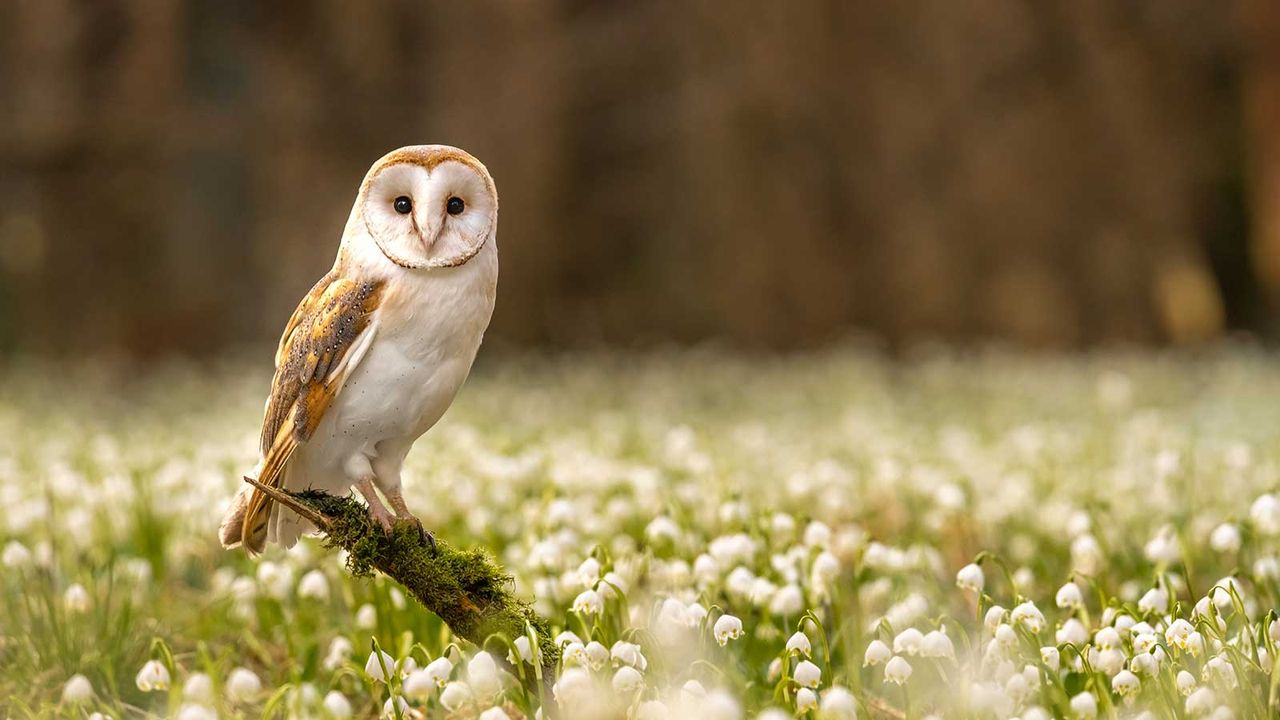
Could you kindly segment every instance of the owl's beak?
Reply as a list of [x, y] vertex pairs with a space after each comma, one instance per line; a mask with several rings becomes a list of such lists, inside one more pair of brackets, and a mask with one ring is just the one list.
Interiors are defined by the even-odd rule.
[[422, 217], [415, 219], [415, 225], [423, 245], [424, 250], [428, 252], [432, 249], [442, 227], [444, 218], [443, 213], [436, 214], [424, 213]]

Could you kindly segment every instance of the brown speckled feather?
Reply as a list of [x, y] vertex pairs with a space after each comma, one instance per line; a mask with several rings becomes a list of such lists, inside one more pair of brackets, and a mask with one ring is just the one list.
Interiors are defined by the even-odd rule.
[[[379, 282], [359, 282], [343, 277], [335, 270], [320, 280], [302, 301], [289, 320], [276, 355], [276, 369], [265, 413], [260, 443], [264, 461], [257, 481], [273, 487], [281, 486], [285, 467], [297, 446], [309, 439], [343, 384], [346, 355], [368, 329], [382, 298], [383, 284]], [[262, 547], [272, 502], [256, 490], [250, 500], [242, 528], [242, 543], [252, 551]]]

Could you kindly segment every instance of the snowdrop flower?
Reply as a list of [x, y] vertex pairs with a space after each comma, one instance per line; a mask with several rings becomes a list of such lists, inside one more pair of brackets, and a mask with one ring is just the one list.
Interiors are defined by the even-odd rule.
[[1194, 632], [1194, 628], [1186, 619], [1178, 618], [1171, 623], [1165, 631], [1165, 638], [1168, 645], [1181, 649], [1185, 649], [1189, 636]]
[[1073, 610], [1079, 608], [1083, 605], [1083, 596], [1078, 585], [1073, 582], [1070, 582], [1063, 585], [1057, 592], [1055, 598], [1056, 605], [1062, 609]]
[[614, 690], [620, 693], [629, 693], [643, 686], [643, 677], [639, 671], [628, 665], [622, 665], [615, 673], [612, 679], [612, 686]]
[[840, 564], [835, 555], [828, 551], [824, 550], [815, 558], [812, 569], [812, 576], [816, 579], [826, 583], [830, 583], [838, 577], [840, 570]]
[[875, 666], [887, 661], [893, 654], [891, 649], [885, 643], [877, 639], [871, 641], [866, 648], [864, 655], [864, 666]]
[[810, 522], [806, 527], [804, 532], [803, 541], [804, 545], [811, 547], [817, 547], [826, 548], [830, 545], [832, 534], [831, 528], [824, 523], [815, 520]]
[[1193, 674], [1185, 670], [1181, 670], [1176, 677], [1176, 685], [1180, 693], [1186, 696], [1191, 694], [1197, 686], [1197, 682]]
[[818, 702], [816, 693], [811, 688], [803, 687], [797, 691], [796, 698], [796, 712], [802, 713], [817, 706]]
[[1216, 696], [1210, 688], [1206, 687], [1202, 687], [1191, 692], [1185, 702], [1184, 708], [1187, 714], [1194, 716], [1204, 715], [1210, 712], [1217, 704]]
[[661, 544], [664, 542], [674, 542], [679, 536], [679, 527], [672, 519], [666, 516], [657, 516], [648, 525], [645, 530], [645, 535], [651, 544]]
[[356, 627], [363, 630], [371, 630], [376, 627], [377, 619], [377, 614], [373, 605], [367, 603], [358, 608], [355, 618]]
[[1122, 670], [1113, 677], [1111, 686], [1113, 691], [1122, 697], [1126, 697], [1136, 692], [1140, 686], [1140, 680], [1135, 674], [1127, 670]]
[[1070, 698], [1070, 707], [1077, 717], [1082, 718], [1093, 718], [1097, 716], [1097, 699], [1090, 693], [1086, 692], [1082, 692]]
[[182, 698], [190, 702], [208, 706], [214, 703], [214, 685], [211, 677], [204, 673], [195, 673], [188, 677], [183, 686]]
[[442, 687], [447, 683], [455, 665], [448, 657], [442, 656], [430, 662], [421, 672], [428, 678], [438, 687]]
[[395, 660], [390, 654], [383, 651], [372, 651], [366, 663], [365, 668], [365, 673], [375, 681], [386, 682], [386, 675], [384, 671], [384, 666], [386, 672], [394, 672], [396, 664]]
[[770, 601], [769, 608], [770, 613], [784, 617], [792, 617], [800, 613], [804, 608], [804, 601], [802, 592], [796, 584], [788, 584], [776, 591]]
[[821, 671], [819, 667], [813, 663], [807, 660], [802, 660], [797, 665], [793, 674], [793, 678], [797, 684], [803, 687], [816, 688], [821, 684]]
[[74, 614], [79, 614], [84, 612], [88, 609], [90, 601], [89, 595], [84, 586], [78, 583], [74, 583], [67, 588], [63, 596], [63, 603], [65, 608], [70, 612]]
[[1264, 494], [1255, 500], [1250, 509], [1250, 517], [1255, 528], [1263, 535], [1272, 536], [1280, 534], [1280, 502], [1274, 494]]
[[478, 720], [511, 720], [509, 715], [501, 708], [497, 706], [494, 706], [484, 711], [478, 716]]
[[609, 662], [611, 655], [610, 650], [597, 641], [592, 641], [585, 646], [584, 652], [592, 669], [598, 669]]
[[1176, 563], [1180, 560], [1181, 555], [1177, 540], [1176, 532], [1171, 525], [1165, 525], [1157, 533], [1144, 547], [1144, 555], [1153, 563], [1165, 565]]
[[573, 602], [572, 607], [573, 612], [590, 615], [595, 615], [601, 613], [604, 607], [603, 600], [599, 593], [594, 590], [585, 590], [578, 595]]
[[956, 575], [956, 585], [962, 589], [976, 593], [981, 592], [985, 586], [985, 576], [983, 571], [979, 565], [971, 563], [962, 568]]
[[149, 660], [140, 670], [136, 676], [135, 682], [139, 690], [146, 692], [167, 690], [170, 683], [170, 675], [168, 670], [159, 660]]
[[824, 717], [833, 720], [855, 720], [857, 716], [857, 704], [856, 700], [850, 691], [840, 686], [833, 686], [822, 693], [819, 709]]
[[326, 711], [335, 718], [343, 719], [350, 718], [353, 713], [352, 707], [350, 701], [339, 691], [333, 690], [326, 694], [323, 701], [323, 706]]
[[1134, 655], [1130, 661], [1130, 669], [1135, 673], [1143, 675], [1152, 676], [1158, 672], [1159, 664], [1153, 655], [1149, 652], [1141, 652]]
[[508, 661], [513, 665], [517, 665], [521, 663], [534, 663], [534, 656], [538, 654], [538, 650], [532, 646], [527, 636], [519, 636], [514, 642], [515, 650], [508, 652]]
[[447, 710], [451, 712], [455, 712], [472, 701], [473, 696], [470, 688], [467, 683], [460, 681], [453, 681], [445, 685], [440, 694], [440, 701], [442, 706]]
[[1203, 676], [1206, 681], [1215, 681], [1229, 689], [1234, 689], [1239, 683], [1233, 666], [1221, 654], [1207, 660], [1203, 672]]
[[786, 650], [789, 652], [797, 652], [807, 657], [811, 655], [811, 642], [805, 633], [798, 631], [791, 635], [786, 644]]
[[176, 715], [176, 720], [218, 720], [216, 713], [203, 705], [195, 703], [185, 703], [180, 706]]
[[1088, 632], [1083, 623], [1075, 617], [1067, 619], [1055, 634], [1055, 641], [1059, 644], [1071, 644], [1081, 648], [1088, 639]]
[[893, 649], [894, 653], [901, 654], [915, 655], [919, 654], [921, 646], [923, 642], [923, 635], [917, 628], [908, 628], [896, 636], [893, 641]]
[[302, 576], [298, 586], [298, 595], [303, 598], [316, 600], [322, 602], [327, 601], [329, 597], [329, 585], [327, 577], [319, 570], [312, 570]]
[[1044, 616], [1034, 603], [1027, 601], [1014, 608], [1010, 616], [1012, 622], [1020, 624], [1034, 634], [1037, 634], [1044, 628], [1045, 622]]
[[999, 625], [1001, 625], [1004, 621], [1006, 610], [997, 604], [989, 608], [984, 617], [984, 627], [990, 632], [994, 633]]
[[623, 641], [618, 641], [610, 648], [609, 657], [624, 665], [630, 666], [642, 672], [647, 669], [647, 660], [643, 654], [639, 645]]
[[574, 667], [565, 669], [557, 679], [552, 688], [555, 699], [563, 705], [574, 705], [592, 701], [594, 694], [594, 684], [588, 672], [581, 668]]
[[696, 558], [693, 565], [693, 573], [700, 587], [706, 587], [718, 581], [720, 577], [720, 566], [717, 560], [709, 554], [703, 553]]
[[1165, 612], [1168, 606], [1168, 594], [1164, 589], [1158, 588], [1152, 588], [1143, 595], [1138, 602], [1138, 609], [1144, 613], [1161, 612]]
[[76, 674], [67, 680], [63, 688], [61, 697], [63, 703], [74, 705], [83, 703], [88, 701], [92, 698], [94, 693], [92, 685], [88, 679], [83, 674]]
[[555, 645], [562, 648], [570, 643], [575, 642], [581, 644], [582, 642], [581, 638], [571, 631], [566, 630], [561, 632], [555, 637], [554, 642]]
[[1219, 553], [1234, 554], [1240, 550], [1242, 543], [1241, 533], [1239, 527], [1232, 523], [1221, 523], [1211, 532], [1209, 542], [1211, 548]]
[[252, 700], [262, 691], [262, 683], [258, 676], [248, 668], [237, 667], [229, 673], [226, 683], [226, 692], [228, 699], [234, 702], [247, 702]]
[[411, 672], [405, 679], [402, 686], [403, 693], [410, 698], [419, 701], [425, 701], [439, 686], [436, 679], [424, 668]]
[[1057, 672], [1060, 667], [1060, 653], [1057, 647], [1045, 646], [1040, 649], [1042, 662], [1052, 671]]
[[1120, 646], [1122, 642], [1120, 635], [1113, 627], [1105, 627], [1098, 630], [1094, 638], [1095, 645], [1100, 648], [1116, 648]]
[[256, 575], [258, 581], [265, 590], [268, 596], [277, 599], [283, 599], [288, 595], [293, 586], [293, 570], [291, 566], [269, 561], [263, 561], [258, 565]]
[[584, 588], [592, 588], [600, 578], [602, 568], [600, 563], [595, 557], [589, 557], [581, 563], [576, 571], [578, 580]]
[[24, 567], [30, 564], [32, 560], [32, 555], [28, 548], [20, 542], [16, 540], [12, 540], [5, 545], [3, 552], [0, 556], [0, 561], [6, 567], [10, 569], [16, 569]]
[[1012, 626], [1003, 622], [996, 629], [994, 640], [1006, 648], [1012, 648], [1016, 646], [1018, 641], [1018, 637]]
[[913, 672], [913, 668], [905, 659], [900, 656], [895, 656], [888, 661], [885, 667], [884, 674], [885, 681], [900, 685], [905, 684]]
[[501, 690], [501, 681], [496, 664], [489, 652], [479, 651], [467, 663], [468, 684], [476, 696], [484, 698], [490, 697]]
[[384, 703], [382, 711], [382, 718], [388, 718], [402, 717], [408, 712], [408, 706], [407, 702], [403, 697], [396, 695], [387, 699]]
[[353, 648], [350, 641], [345, 636], [336, 636], [330, 643], [324, 662], [324, 667], [329, 670], [335, 670], [345, 662], [353, 652]]
[[954, 645], [948, 636], [940, 630], [934, 630], [925, 635], [919, 650], [921, 656], [933, 658], [955, 658]]
[[713, 627], [713, 634], [718, 644], [724, 648], [729, 640], [739, 638], [743, 633], [743, 628], [741, 620], [735, 616], [726, 614], [718, 618]]

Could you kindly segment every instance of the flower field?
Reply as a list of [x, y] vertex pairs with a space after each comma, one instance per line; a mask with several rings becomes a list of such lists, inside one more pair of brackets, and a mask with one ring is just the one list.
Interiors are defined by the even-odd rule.
[[[1076, 357], [927, 353], [895, 361], [850, 348], [784, 358], [748, 358], [713, 351], [483, 362], [446, 417], [410, 454], [405, 481], [408, 504], [443, 541], [487, 547], [514, 577], [512, 587], [550, 621], [565, 652], [553, 693], [564, 718], [915, 718], [1268, 717], [1280, 707], [1280, 673], [1273, 673], [1280, 623], [1280, 363], [1262, 351], [1241, 347], [1191, 355], [1111, 354]], [[253, 464], [269, 369], [251, 362], [204, 368], [173, 364], [134, 374], [117, 367], [18, 363], [0, 373], [0, 698], [8, 718], [449, 717], [496, 720], [535, 716], [541, 703], [487, 654], [461, 642], [388, 580], [352, 579], [340, 555], [313, 539], [255, 560], [219, 548], [215, 532], [225, 504]], [[509, 637], [510, 659], [523, 668], [536, 644]]]

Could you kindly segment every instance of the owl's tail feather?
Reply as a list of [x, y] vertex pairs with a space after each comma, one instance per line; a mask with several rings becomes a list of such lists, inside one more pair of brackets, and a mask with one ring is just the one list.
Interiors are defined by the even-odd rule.
[[251, 499], [254, 489], [246, 485], [243, 489], [237, 492], [225, 514], [219, 529], [219, 535], [222, 546], [227, 549], [232, 549], [243, 545], [251, 555], [260, 554], [265, 548], [267, 537], [267, 524], [265, 520], [271, 508], [269, 499], [264, 509], [263, 520], [252, 532], [246, 533], [244, 528]]

